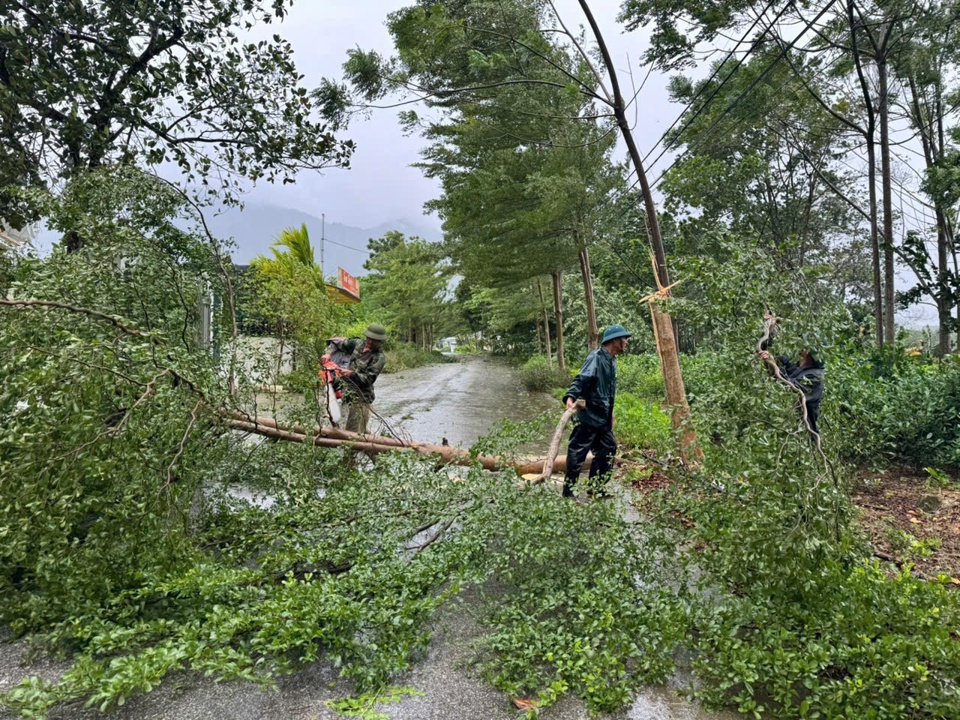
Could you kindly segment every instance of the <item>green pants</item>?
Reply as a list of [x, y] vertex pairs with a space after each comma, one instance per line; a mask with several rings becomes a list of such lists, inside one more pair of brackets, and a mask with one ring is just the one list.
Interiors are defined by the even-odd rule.
[[348, 404], [348, 411], [346, 424], [344, 429], [350, 432], [365, 434], [368, 430], [368, 425], [371, 408], [369, 404], [360, 400], [354, 400]]

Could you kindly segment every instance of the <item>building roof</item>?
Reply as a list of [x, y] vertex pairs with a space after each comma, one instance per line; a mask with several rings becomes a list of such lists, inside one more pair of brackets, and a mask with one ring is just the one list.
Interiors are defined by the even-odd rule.
[[29, 243], [32, 238], [32, 233], [28, 230], [16, 230], [7, 226], [4, 221], [0, 218], [0, 249], [15, 249]]

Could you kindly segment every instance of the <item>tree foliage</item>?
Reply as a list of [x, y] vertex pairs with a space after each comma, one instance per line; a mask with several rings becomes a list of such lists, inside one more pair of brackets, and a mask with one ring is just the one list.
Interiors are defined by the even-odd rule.
[[[300, 168], [316, 169], [347, 163], [353, 143], [336, 138], [337, 122], [323, 117], [318, 94], [303, 86], [292, 57], [292, 47], [277, 34], [257, 42], [243, 37], [254, 25], [283, 19], [289, 6], [287, 0], [195, 0], [149, 3], [70, 1], [42, 5], [14, 0], [5, 4], [0, 20], [0, 108], [2, 143], [0, 186], [53, 186], [76, 170], [114, 162], [135, 162], [149, 165], [174, 164], [185, 173], [187, 182], [207, 183], [235, 176], [291, 182]], [[0, 198], [0, 216], [22, 221], [24, 210], [6, 190]]]
[[283, 230], [271, 247], [273, 257], [257, 256], [251, 263], [251, 276], [246, 284], [246, 313], [253, 323], [259, 322], [265, 325], [270, 334], [292, 349], [295, 368], [304, 374], [303, 380], [312, 379], [320, 357], [324, 353], [328, 339], [345, 318], [345, 310], [330, 299], [305, 226]]
[[442, 262], [440, 247], [416, 237], [406, 238], [398, 231], [390, 231], [383, 238], [370, 240], [369, 246], [373, 252], [365, 263], [365, 267], [371, 274], [364, 279], [363, 292], [369, 296], [372, 305], [380, 310], [391, 327], [406, 341], [416, 343], [425, 349], [430, 347], [438, 334], [449, 328], [446, 293], [451, 274]]
[[77, 175], [59, 199], [34, 192], [32, 199], [54, 227], [98, 237], [97, 243], [76, 254], [57, 249], [49, 260], [25, 260], [10, 291], [16, 304], [2, 307], [2, 391], [0, 405], [5, 418], [0, 443], [0, 483], [4, 497], [2, 527], [19, 529], [5, 540], [0, 572], [6, 598], [1, 619], [21, 631], [41, 628], [77, 608], [94, 606], [137, 581], [146, 567], [162, 571], [191, 553], [185, 539], [192, 496], [208, 475], [212, 461], [225, 446], [207, 416], [204, 403], [217, 404], [217, 371], [199, 336], [199, 299], [206, 291], [204, 277], [220, 277], [215, 249], [192, 238], [173, 221], [184, 210], [182, 196], [160, 181], [132, 170], [100, 171]]

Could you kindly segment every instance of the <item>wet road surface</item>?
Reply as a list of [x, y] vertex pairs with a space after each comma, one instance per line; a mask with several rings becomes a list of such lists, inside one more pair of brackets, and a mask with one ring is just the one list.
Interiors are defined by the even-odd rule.
[[[444, 437], [452, 445], [470, 446], [480, 437], [488, 433], [493, 425], [501, 419], [528, 420], [545, 411], [552, 411], [559, 419], [563, 409], [561, 403], [546, 393], [530, 393], [523, 388], [516, 370], [507, 363], [480, 357], [467, 357], [447, 364], [427, 366], [380, 376], [376, 384], [376, 399], [372, 407], [402, 436], [422, 442], [439, 444]], [[369, 430], [377, 433], [379, 421], [372, 416]]]
[[[323, 663], [315, 663], [291, 675], [279, 678], [276, 690], [265, 690], [250, 682], [214, 682], [208, 678], [182, 673], [169, 676], [149, 694], [134, 697], [108, 715], [113, 720], [337, 720], [342, 717], [326, 706], [326, 701], [346, 697], [351, 693], [348, 684], [338, 681], [335, 669]], [[479, 631], [467, 612], [452, 606], [435, 622], [433, 638], [427, 656], [394, 681], [397, 686], [411, 688], [423, 694], [396, 703], [376, 706], [375, 710], [394, 720], [516, 720], [521, 717], [509, 697], [464, 669], [471, 657], [469, 642]], [[567, 696], [555, 705], [541, 710], [541, 720], [734, 720], [740, 715], [708, 713], [677, 693], [687, 678], [679, 674], [665, 687], [643, 688], [631, 707], [620, 713], [591, 717], [581, 701]], [[25, 668], [18, 666], [25, 649], [22, 643], [14, 645], [0, 645], [0, 693], [11, 688], [21, 677], [36, 674], [52, 682], [66, 667], [47, 661]], [[95, 709], [73, 704], [50, 713], [50, 720], [101, 720], [106, 716]], [[0, 709], [0, 720], [12, 720], [13, 716]]]

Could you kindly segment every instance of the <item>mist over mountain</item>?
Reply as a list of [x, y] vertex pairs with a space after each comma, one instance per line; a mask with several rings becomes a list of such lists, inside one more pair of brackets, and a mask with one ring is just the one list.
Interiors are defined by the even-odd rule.
[[379, 238], [389, 231], [396, 230], [407, 236], [418, 236], [429, 241], [439, 241], [439, 233], [413, 221], [400, 219], [368, 228], [361, 228], [332, 221], [329, 215], [324, 223], [323, 218], [299, 210], [261, 203], [248, 202], [243, 209], [225, 208], [218, 215], [208, 214], [207, 221], [214, 236], [224, 240], [232, 238], [235, 246], [231, 248], [231, 255], [235, 264], [247, 264], [259, 254], [270, 256], [270, 246], [283, 229], [305, 224], [315, 251], [316, 261], [320, 263], [321, 236], [325, 239], [323, 250], [323, 265], [326, 276], [333, 275], [339, 265], [352, 275], [364, 274], [363, 264], [368, 256], [367, 243], [370, 238]]
[[[334, 222], [328, 217], [324, 223], [323, 218], [299, 210], [257, 202], [248, 202], [242, 210], [238, 208], [223, 208], [217, 213], [207, 209], [204, 216], [213, 235], [222, 241], [231, 240], [230, 255], [235, 264], [246, 265], [257, 255], [271, 256], [270, 246], [284, 229], [306, 224], [315, 253], [316, 262], [320, 263], [321, 236], [325, 238], [322, 258], [325, 276], [335, 275], [338, 265], [354, 276], [366, 274], [363, 264], [369, 255], [367, 245], [369, 238], [381, 238], [387, 231], [398, 230], [408, 237], [417, 236], [429, 241], [439, 241], [442, 233], [414, 221], [400, 219], [365, 228]], [[43, 254], [49, 253], [55, 243], [59, 241], [59, 234], [41, 227], [32, 245]]]

